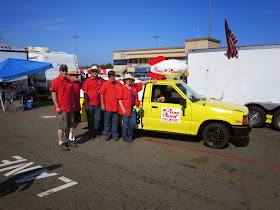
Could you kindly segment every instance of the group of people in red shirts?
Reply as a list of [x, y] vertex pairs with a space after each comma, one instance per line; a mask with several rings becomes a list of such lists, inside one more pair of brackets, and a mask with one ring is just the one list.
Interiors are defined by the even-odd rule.
[[[123, 80], [123, 84], [116, 80], [116, 76], [114, 71], [109, 71], [107, 81], [97, 75], [102, 71], [95, 66], [93, 66], [87, 70], [90, 75], [90, 77], [83, 83], [77, 80], [80, 74], [77, 69], [72, 69], [68, 74], [68, 67], [65, 65], [61, 65], [59, 69], [59, 76], [51, 82], [52, 97], [54, 104], [54, 111], [56, 112], [56, 116], [58, 128], [58, 134], [59, 148], [64, 151], [69, 150], [69, 147], [77, 147], [73, 133], [78, 124], [81, 120], [80, 90], [84, 90], [84, 103], [87, 115], [89, 134], [89, 139], [93, 139], [100, 135], [99, 126], [101, 115], [101, 110], [104, 111], [104, 129], [105, 141], [109, 141], [111, 138], [117, 142], [119, 139], [118, 126], [119, 118], [119, 114], [122, 115], [123, 124], [122, 127], [122, 135], [123, 141], [130, 143], [133, 141], [133, 130], [136, 123], [136, 113], [133, 109], [134, 105], [139, 106], [138, 92], [142, 90], [142, 86], [150, 82], [155, 83], [155, 80], [144, 81], [139, 83], [134, 83], [135, 79], [130, 74], [126, 74]], [[65, 134], [65, 142], [63, 142], [63, 137]], [[68, 80], [67, 75], [71, 75]]]

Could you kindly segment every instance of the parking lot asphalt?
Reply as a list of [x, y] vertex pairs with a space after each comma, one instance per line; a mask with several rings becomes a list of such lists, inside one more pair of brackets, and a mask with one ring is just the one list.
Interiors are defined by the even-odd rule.
[[86, 134], [87, 130], [85, 121], [81, 123], [75, 131], [78, 147], [66, 152], [59, 150], [58, 146], [55, 116], [51, 102], [42, 102], [31, 110], [20, 112], [0, 112], [0, 149], [0, 209], [106, 209], [196, 209], [200, 208], [211, 209], [225, 208], [230, 209], [280, 209], [280, 133], [268, 127], [258, 129], [254, 128], [250, 134], [250, 140], [247, 146], [241, 146], [233, 139], [226, 148], [217, 150], [206, 147], [200, 139], [189, 136], [151, 132], [137, 132], [137, 137], [131, 145], [121, 141], [112, 141], [105, 142], [102, 135], [93, 140], [88, 140]]

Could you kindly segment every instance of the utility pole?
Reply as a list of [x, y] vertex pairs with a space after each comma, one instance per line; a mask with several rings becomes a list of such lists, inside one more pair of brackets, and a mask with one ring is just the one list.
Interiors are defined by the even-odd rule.
[[156, 39], [156, 49], [157, 47], [157, 39], [161, 37], [159, 36], [154, 36], [152, 37]]

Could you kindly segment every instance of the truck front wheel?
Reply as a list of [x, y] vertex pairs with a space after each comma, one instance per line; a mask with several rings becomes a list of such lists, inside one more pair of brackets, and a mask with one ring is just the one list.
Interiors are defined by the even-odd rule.
[[272, 123], [273, 128], [279, 131], [280, 131], [280, 110], [277, 111], [273, 114]]
[[264, 110], [260, 107], [256, 106], [252, 106], [248, 107], [249, 109], [249, 117], [252, 124], [252, 127], [257, 128], [263, 127], [264, 124], [266, 120], [266, 114]]
[[218, 123], [210, 123], [212, 124], [208, 124], [204, 129], [202, 135], [205, 145], [209, 146], [209, 147], [218, 149], [223, 148], [227, 145], [230, 138], [230, 135], [228, 130], [227, 127], [222, 124]]

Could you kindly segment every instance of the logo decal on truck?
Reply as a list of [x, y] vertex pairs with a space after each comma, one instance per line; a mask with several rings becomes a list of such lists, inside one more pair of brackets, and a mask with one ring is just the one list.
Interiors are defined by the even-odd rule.
[[179, 108], [174, 108], [162, 107], [161, 110], [161, 122], [174, 123], [180, 123], [180, 121], [181, 109]]

